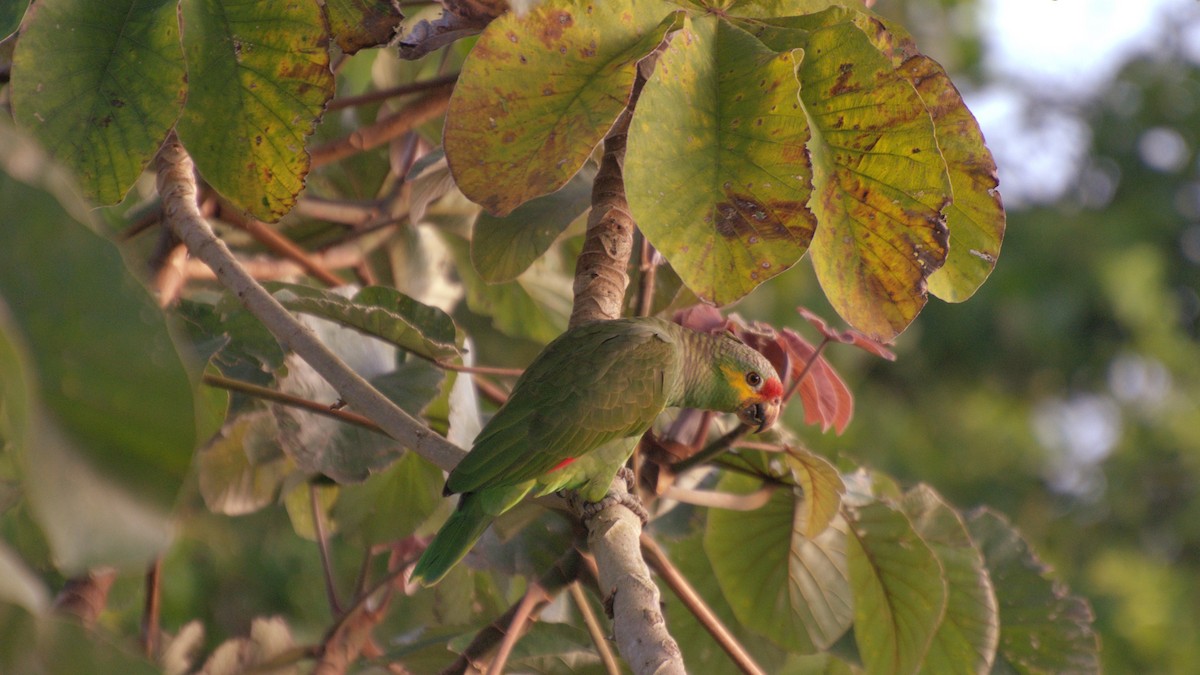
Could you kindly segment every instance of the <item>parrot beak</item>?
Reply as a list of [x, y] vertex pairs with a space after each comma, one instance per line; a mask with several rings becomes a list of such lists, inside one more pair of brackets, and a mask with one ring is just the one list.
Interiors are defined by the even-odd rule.
[[752, 403], [742, 408], [738, 413], [739, 419], [748, 426], [755, 427], [755, 433], [760, 433], [771, 426], [777, 418], [780, 411], [781, 403], [779, 399]]

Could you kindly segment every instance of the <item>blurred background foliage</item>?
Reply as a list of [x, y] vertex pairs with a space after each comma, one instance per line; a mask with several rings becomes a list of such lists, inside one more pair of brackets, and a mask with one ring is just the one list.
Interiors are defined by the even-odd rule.
[[[1187, 673], [1200, 659], [1200, 416], [1200, 50], [1200, 5], [1191, 0], [1128, 4], [1139, 18], [1137, 38], [1123, 42], [1088, 21], [1088, 5], [1129, 24], [1111, 2], [968, 0], [880, 0], [875, 9], [911, 29], [922, 49], [945, 65], [981, 123], [999, 165], [1008, 218], [1007, 237], [994, 275], [969, 302], [953, 306], [933, 300], [896, 345], [900, 360], [889, 364], [846, 349], [826, 353], [855, 392], [857, 416], [840, 438], [803, 431], [809, 448], [830, 456], [846, 455], [908, 483], [928, 482], [961, 509], [987, 504], [1008, 515], [1074, 592], [1091, 600], [1108, 672]], [[181, 534], [163, 562], [162, 622], [170, 631], [195, 618], [205, 624], [207, 647], [248, 632], [252, 617], [283, 614], [299, 644], [318, 641], [330, 618], [313, 543], [295, 535], [287, 511], [278, 507], [235, 518], [209, 513], [193, 476], [178, 507]], [[566, 289], [489, 287], [465, 277], [467, 299], [453, 317], [476, 340], [479, 363], [522, 366], [537, 352], [537, 344], [494, 322], [481, 308], [527, 307], [532, 295], [552, 306]], [[734, 309], [745, 317], [797, 327], [796, 304], [831, 316], [806, 262], [761, 288]], [[431, 64], [402, 62], [377, 51], [351, 58], [339, 74], [340, 95], [358, 93], [375, 82], [404, 83]], [[367, 196], [374, 194], [388, 166], [364, 156], [331, 166], [310, 178], [310, 191]], [[143, 579], [122, 574], [99, 621], [119, 635], [137, 634]], [[403, 634], [452, 604], [435, 597], [468, 585], [449, 582], [388, 617], [389, 634]], [[494, 587], [479, 577], [472, 614], [437, 619], [464, 626], [501, 612], [522, 589]], [[4, 512], [0, 535], [23, 552], [47, 551], [21, 505]], [[315, 142], [341, 133], [379, 111], [372, 106], [329, 114]], [[358, 547], [333, 547], [337, 581], [348, 592], [361, 558]], [[679, 565], [709, 583], [696, 540], [673, 546]], [[443, 203], [428, 218], [449, 231], [467, 226]], [[63, 583], [45, 557], [29, 561], [54, 589]], [[575, 247], [570, 242], [542, 263], [558, 272]], [[566, 319], [546, 312], [533, 325], [551, 335]], [[414, 260], [393, 269], [394, 276], [430, 274]], [[451, 249], [460, 266], [471, 267], [466, 244]], [[319, 242], [320, 232], [306, 242], [302, 223], [290, 233], [308, 246]], [[555, 626], [534, 631], [560, 643], [577, 636], [551, 634]], [[437, 245], [413, 231], [411, 249]], [[802, 430], [800, 409], [791, 409], [789, 425]], [[429, 667], [445, 661], [438, 645]], [[690, 547], [697, 559], [678, 560]]]
[[[1091, 599], [1107, 672], [1192, 672], [1200, 653], [1200, 426], [1200, 12], [1195, 2], [1154, 2], [1119, 10], [1120, 3], [881, 0], [875, 10], [898, 19], [915, 34], [922, 49], [944, 64], [979, 120], [999, 166], [1009, 225], [996, 270], [975, 296], [959, 306], [933, 301], [897, 343], [898, 362], [885, 364], [842, 349], [829, 354], [856, 393], [856, 417], [842, 437], [808, 436], [813, 450], [847, 455], [905, 481], [928, 481], [961, 509], [987, 503], [1009, 515], [1073, 591]], [[743, 315], [784, 321], [793, 304], [822, 305], [808, 269], [802, 265], [737, 307]], [[1122, 26], [1093, 26], [1092, 14], [1106, 14]], [[1027, 51], [1010, 54], [1014, 42]]]

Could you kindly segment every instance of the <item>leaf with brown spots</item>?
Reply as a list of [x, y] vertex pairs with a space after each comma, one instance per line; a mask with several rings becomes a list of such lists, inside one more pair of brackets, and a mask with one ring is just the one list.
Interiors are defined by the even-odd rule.
[[950, 184], [930, 116], [916, 91], [855, 23], [856, 11], [835, 7], [816, 14], [747, 24], [773, 49], [803, 47], [805, 55], [800, 68], [801, 97], [813, 126], [814, 198], [810, 204], [819, 222], [812, 246], [813, 265], [827, 297], [846, 321], [875, 338], [887, 341], [905, 329], [926, 303], [926, 278], [944, 263], [947, 251], [947, 232], [942, 211], [950, 198]]
[[490, 23], [482, 34], [465, 63], [447, 113], [444, 147], [454, 178], [463, 193], [495, 215], [505, 215], [529, 199], [558, 190], [577, 172], [626, 106], [640, 60], [652, 52], [682, 20], [675, 6], [662, 2], [638, 2], [631, 8], [621, 3], [556, 0], [539, 5], [521, 17], [511, 12]]
[[375, 47], [387, 44], [391, 41], [403, 16], [391, 0], [326, 0], [324, 4], [330, 34], [344, 53], [353, 54], [364, 48]]
[[631, 126], [625, 166], [627, 198], [633, 215], [643, 232], [696, 294], [718, 304], [729, 304], [794, 264], [807, 249], [813, 234], [814, 217], [806, 206], [811, 192], [808, 124], [797, 97], [797, 56], [790, 51], [774, 52], [746, 32], [711, 14], [689, 19], [664, 52], [639, 101]]
[[328, 38], [320, 8], [316, 2], [282, 3], [218, 3], [199, 0], [183, 1], [184, 48], [188, 67], [188, 99], [176, 130], [205, 179], [227, 199], [260, 219], [273, 221], [290, 211], [304, 185], [311, 161], [304, 145], [334, 91], [327, 49]]
[[998, 257], [1005, 229], [1006, 218], [999, 192], [995, 161], [985, 143], [978, 124], [944, 70], [938, 63], [918, 52], [910, 36], [899, 26], [862, 14], [856, 19], [878, 48], [890, 57], [898, 72], [911, 82], [927, 107], [935, 125], [938, 143], [947, 166], [954, 199], [945, 211], [950, 235], [950, 248], [946, 263], [929, 277], [929, 291], [944, 301], [961, 302], [971, 297], [991, 273]]
[[112, 0], [104, 3], [75, 0], [43, 0], [32, 7], [13, 54], [11, 96], [13, 113], [18, 124], [31, 132], [55, 159], [72, 169], [86, 195], [105, 205], [121, 201], [153, 157], [182, 109], [187, 84], [175, 3], [162, 0]]

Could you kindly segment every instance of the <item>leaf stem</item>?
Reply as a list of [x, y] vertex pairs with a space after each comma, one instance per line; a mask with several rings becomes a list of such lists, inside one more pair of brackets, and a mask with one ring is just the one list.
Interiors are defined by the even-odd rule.
[[455, 83], [459, 76], [458, 71], [426, 80], [409, 83], [386, 89], [370, 92], [359, 95], [335, 99], [326, 106], [326, 110], [329, 111], [369, 104], [408, 94], [416, 93]]
[[326, 594], [333, 616], [337, 617], [342, 614], [341, 604], [337, 596], [327, 536], [321, 512], [317, 485], [310, 481], [308, 485], [308, 494], [310, 502], [311, 515], [313, 519], [314, 532], [321, 562]]
[[712, 611], [679, 570], [670, 562], [665, 553], [652, 538], [644, 534], [640, 538], [642, 550], [649, 564], [718, 644], [742, 672], [751, 675], [764, 675], [765, 671], [757, 664], [744, 647]]
[[620, 675], [621, 671], [598, 619], [589, 602], [578, 580], [575, 580], [568, 586], [568, 590], [583, 619], [588, 632], [606, 669], [608, 675]]
[[379, 433], [386, 434], [383, 430], [368, 418], [349, 411], [332, 408], [328, 405], [295, 396], [276, 390], [243, 381], [206, 373], [202, 377], [202, 381], [209, 386], [234, 391], [258, 398], [286, 405], [329, 417]]

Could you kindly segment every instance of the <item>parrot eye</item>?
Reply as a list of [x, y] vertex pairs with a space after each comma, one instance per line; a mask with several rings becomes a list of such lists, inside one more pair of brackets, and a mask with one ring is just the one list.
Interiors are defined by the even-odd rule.
[[751, 387], [756, 388], [760, 387], [763, 381], [761, 376], [755, 371], [751, 371], [746, 374], [746, 381]]

